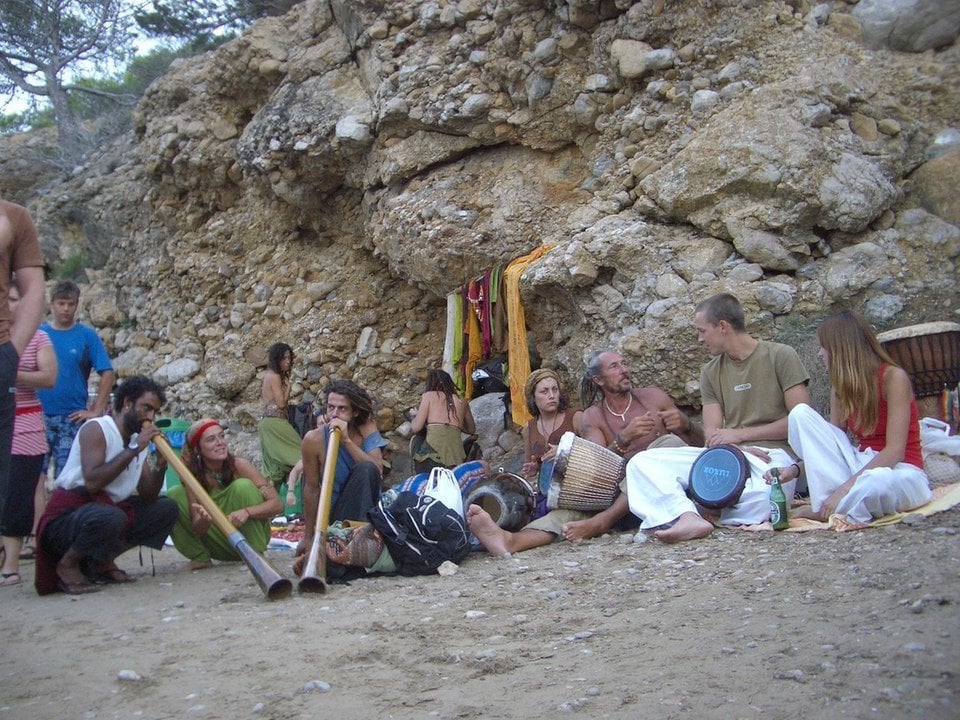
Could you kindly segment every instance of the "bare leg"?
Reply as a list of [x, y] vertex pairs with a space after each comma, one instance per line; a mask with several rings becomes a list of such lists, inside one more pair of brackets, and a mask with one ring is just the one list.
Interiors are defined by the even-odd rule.
[[202, 570], [212, 568], [213, 564], [211, 560], [192, 560], [187, 563], [186, 568], [187, 571]]
[[2, 536], [2, 547], [4, 551], [2, 565], [2, 573], [5, 577], [0, 583], [0, 585], [11, 584], [20, 580], [19, 575], [19, 555], [22, 543], [21, 537], [6, 536]]
[[806, 504], [790, 508], [790, 516], [793, 518], [800, 518], [816, 520], [825, 522], [829, 518], [823, 518], [820, 514], [813, 511], [811, 505]]
[[554, 534], [544, 531], [527, 528], [512, 533], [501, 529], [487, 512], [477, 505], [470, 505], [467, 511], [467, 522], [472, 532], [489, 553], [500, 557], [513, 553], [552, 543], [555, 539]]
[[663, 542], [670, 544], [693, 539], [705, 537], [711, 533], [714, 526], [699, 515], [693, 512], [682, 513], [671, 527], [654, 533], [655, 537]]
[[625, 516], [629, 509], [628, 500], [625, 493], [618, 494], [611, 507], [583, 520], [571, 521], [563, 525], [563, 538], [571, 542], [577, 542], [599, 536], [609, 531], [619, 520]]
[[48, 499], [47, 491], [45, 486], [46, 474], [41, 474], [38, 479], [35, 489], [34, 498], [34, 521], [30, 536], [31, 540], [35, 539], [39, 522], [45, 510]]

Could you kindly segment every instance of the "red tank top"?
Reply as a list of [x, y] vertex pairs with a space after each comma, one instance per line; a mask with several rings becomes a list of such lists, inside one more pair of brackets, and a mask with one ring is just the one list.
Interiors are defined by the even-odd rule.
[[[877, 427], [870, 435], [864, 435], [858, 426], [858, 418], [855, 412], [847, 420], [848, 426], [856, 436], [861, 450], [869, 448], [879, 452], [886, 446], [886, 432], [888, 407], [882, 392], [882, 382], [884, 374], [889, 365], [883, 363], [878, 370], [878, 383], [880, 390]], [[924, 467], [920, 441], [918, 408], [914, 397], [910, 404], [910, 414], [909, 425], [904, 457], [904, 461], [922, 469]]]

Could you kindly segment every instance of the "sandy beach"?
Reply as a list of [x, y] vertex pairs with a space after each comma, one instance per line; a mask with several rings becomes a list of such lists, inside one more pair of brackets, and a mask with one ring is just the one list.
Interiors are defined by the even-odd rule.
[[[593, 718], [765, 718], [794, 715], [855, 718], [956, 718], [960, 713], [960, 614], [960, 509], [891, 526], [854, 532], [773, 533], [718, 530], [704, 540], [671, 547], [624, 532], [578, 544], [560, 543], [504, 559], [474, 552], [452, 576], [366, 578], [330, 587], [327, 593], [269, 602], [244, 564], [222, 564], [205, 571], [187, 572], [176, 550], [127, 552], [118, 563], [139, 581], [82, 597], [35, 595], [32, 562], [23, 565], [25, 584], [1, 591], [5, 649], [0, 664], [0, 720], [217, 718], [522, 718], [570, 714]], [[290, 551], [268, 550], [267, 558], [282, 573], [290, 577]]]

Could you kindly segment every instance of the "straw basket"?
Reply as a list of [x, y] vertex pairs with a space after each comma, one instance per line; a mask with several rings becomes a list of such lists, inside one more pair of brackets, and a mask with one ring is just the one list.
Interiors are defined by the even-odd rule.
[[624, 477], [626, 462], [622, 457], [597, 444], [576, 436], [573, 432], [567, 432], [562, 435], [558, 445], [553, 475], [547, 498], [547, 506], [551, 509], [559, 508], [586, 511], [596, 511], [605, 509], [611, 506], [619, 490], [619, 485]]

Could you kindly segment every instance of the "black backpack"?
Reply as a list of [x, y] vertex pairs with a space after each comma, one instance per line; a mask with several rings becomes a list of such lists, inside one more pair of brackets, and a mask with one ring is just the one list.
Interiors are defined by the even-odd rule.
[[[381, 534], [400, 575], [408, 576], [433, 574], [444, 561], [461, 562], [470, 551], [469, 535], [464, 519], [455, 511], [431, 497], [405, 491], [397, 493], [387, 492], [378, 504], [368, 512], [370, 521]], [[395, 494], [395, 498], [391, 504], [390, 499]]]

